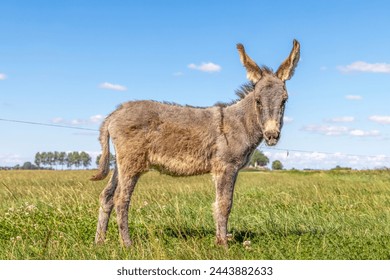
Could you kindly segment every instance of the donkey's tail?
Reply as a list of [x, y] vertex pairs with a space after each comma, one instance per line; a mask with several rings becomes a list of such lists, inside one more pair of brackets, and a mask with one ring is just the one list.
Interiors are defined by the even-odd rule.
[[108, 174], [110, 170], [110, 158], [109, 141], [110, 137], [108, 129], [108, 126], [109, 122], [107, 118], [102, 124], [100, 128], [100, 135], [99, 139], [101, 144], [102, 150], [102, 154], [100, 158], [99, 163], [98, 173], [91, 178], [92, 181], [95, 181], [102, 180], [107, 177]]

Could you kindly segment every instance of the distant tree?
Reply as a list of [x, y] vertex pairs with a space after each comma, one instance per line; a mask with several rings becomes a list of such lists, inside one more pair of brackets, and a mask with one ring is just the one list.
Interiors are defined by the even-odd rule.
[[250, 160], [250, 165], [255, 166], [262, 166], [260, 167], [266, 166], [269, 162], [269, 158], [263, 154], [260, 150], [256, 149], [252, 155], [252, 156]]
[[30, 162], [25, 162], [20, 168], [24, 170], [30, 170], [37, 169], [37, 166], [33, 164]]
[[81, 159], [79, 152], [76, 151], [68, 153], [67, 160], [68, 158], [67, 165], [68, 167], [72, 168], [72, 166], [76, 166], [74, 167], [79, 168], [82, 162]]
[[47, 155], [47, 163], [50, 167], [51, 168], [53, 167], [54, 161], [54, 153], [52, 152], [48, 152]]
[[53, 163], [56, 167], [57, 170], [57, 166], [59, 163], [59, 153], [60, 152], [56, 151], [52, 154], [54, 155], [53, 158]]
[[42, 158], [40, 153], [38, 151], [35, 155], [35, 158], [34, 162], [39, 169], [42, 163]]
[[70, 165], [69, 164], [69, 157], [70, 153], [66, 153], [65, 160], [64, 162], [67, 168], [69, 169]]
[[47, 166], [48, 164], [48, 160], [47, 153], [45, 152], [43, 152], [39, 155], [41, 155], [41, 163], [43, 166]]
[[348, 167], [344, 167], [337, 165], [335, 166], [337, 167], [330, 169], [333, 170], [352, 170], [352, 168]]
[[69, 152], [67, 155], [66, 159], [67, 167], [71, 169], [72, 169], [72, 167], [75, 163], [74, 155], [73, 152]]
[[80, 153], [76, 151], [74, 153], [73, 151], [74, 163], [74, 164], [76, 168], [80, 168], [80, 167], [82, 163], [81, 156], [80, 158]]
[[81, 152], [79, 156], [80, 156], [80, 158], [82, 165], [86, 168], [91, 165], [91, 162], [92, 160], [89, 154], [83, 151], [84, 152]]
[[64, 168], [62, 167], [66, 164], [66, 160], [67, 156], [65, 152], [60, 152], [58, 156], [58, 164], [61, 165], [62, 169]]
[[276, 160], [272, 162], [272, 169], [275, 170], [282, 170], [283, 168], [283, 164], [278, 160]]

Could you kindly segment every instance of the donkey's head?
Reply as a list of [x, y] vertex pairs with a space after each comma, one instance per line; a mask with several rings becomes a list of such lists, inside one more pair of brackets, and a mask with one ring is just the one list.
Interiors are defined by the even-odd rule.
[[283, 124], [284, 107], [288, 97], [285, 85], [285, 81], [290, 79], [293, 75], [299, 59], [300, 53], [300, 46], [298, 41], [294, 40], [292, 50], [288, 58], [283, 62], [275, 73], [265, 67], [260, 67], [246, 54], [243, 44], [238, 44], [237, 46], [242, 64], [243, 64], [247, 71], [247, 78], [254, 84], [253, 101], [262, 133], [267, 145], [272, 146], [276, 144], [280, 137], [280, 131]]

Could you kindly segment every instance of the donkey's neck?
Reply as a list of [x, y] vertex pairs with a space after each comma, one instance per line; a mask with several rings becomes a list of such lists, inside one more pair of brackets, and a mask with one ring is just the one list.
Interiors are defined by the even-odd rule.
[[[241, 144], [247, 145], [247, 148], [255, 148], [259, 145], [263, 138], [262, 132], [259, 121], [258, 114], [257, 115], [253, 94], [249, 93], [246, 97], [240, 100], [234, 104], [227, 107], [225, 111], [225, 120], [236, 124], [231, 127], [237, 127], [240, 130], [236, 132], [243, 131], [246, 135], [247, 142]], [[235, 133], [233, 130], [232, 133]]]

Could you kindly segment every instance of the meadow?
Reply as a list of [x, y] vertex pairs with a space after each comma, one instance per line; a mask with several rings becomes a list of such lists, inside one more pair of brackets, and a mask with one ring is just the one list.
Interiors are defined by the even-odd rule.
[[120, 246], [114, 211], [110, 221], [107, 242], [97, 247], [93, 242], [99, 205], [98, 198], [107, 181], [95, 182], [88, 181], [95, 171], [0, 171], [0, 259], [140, 259], [363, 259], [390, 259], [390, 171], [344, 171], [305, 171], [241, 172], [237, 181], [229, 227], [232, 236], [227, 249], [214, 245], [214, 225], [211, 206], [214, 199], [214, 189], [210, 175], [187, 177], [170, 177], [153, 171], [142, 176], [133, 195], [129, 218], [133, 246], [129, 250]]

